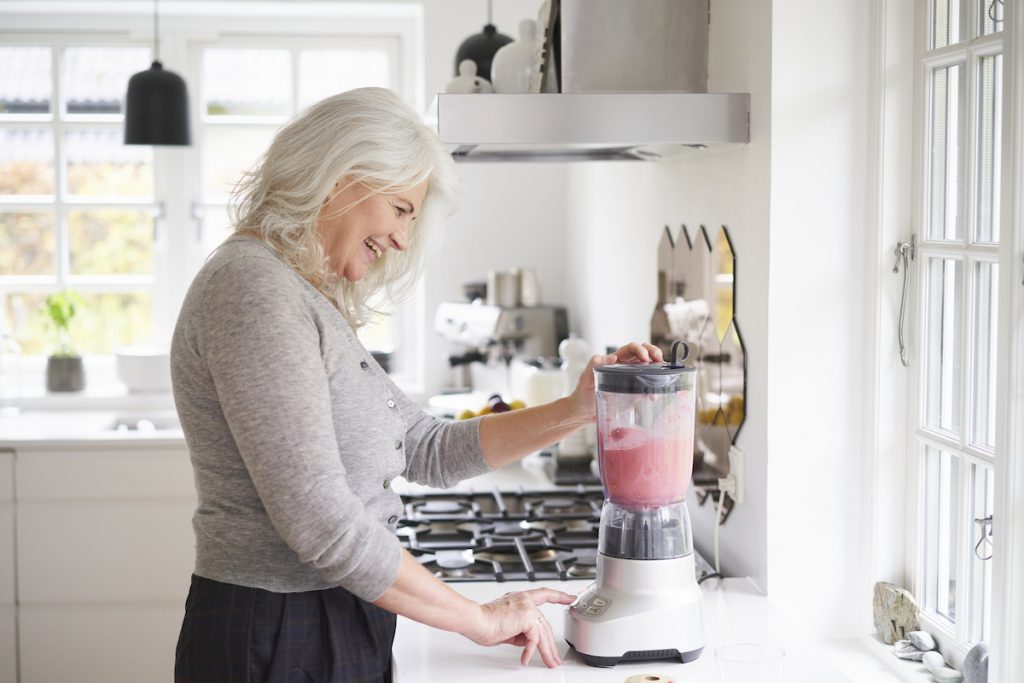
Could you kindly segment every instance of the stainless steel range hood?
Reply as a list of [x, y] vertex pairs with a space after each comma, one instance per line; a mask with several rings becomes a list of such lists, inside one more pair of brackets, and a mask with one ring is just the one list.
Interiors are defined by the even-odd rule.
[[439, 94], [435, 100], [437, 131], [457, 161], [567, 161], [590, 160], [654, 160], [681, 148], [749, 142], [749, 94], [659, 93], [561, 93], [557, 94]]

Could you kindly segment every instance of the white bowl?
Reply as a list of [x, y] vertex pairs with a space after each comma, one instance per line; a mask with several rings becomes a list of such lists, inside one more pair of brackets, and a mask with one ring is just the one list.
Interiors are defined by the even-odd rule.
[[139, 345], [123, 347], [115, 352], [116, 371], [118, 380], [124, 384], [130, 393], [148, 393], [169, 392], [171, 388], [169, 349], [165, 347]]

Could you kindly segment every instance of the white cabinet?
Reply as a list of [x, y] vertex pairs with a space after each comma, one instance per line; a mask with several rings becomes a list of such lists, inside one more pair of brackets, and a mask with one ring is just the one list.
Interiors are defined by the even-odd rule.
[[16, 626], [16, 609], [12, 606], [0, 607], [0, 683], [17, 683], [17, 666], [18, 660]]
[[194, 561], [194, 541], [190, 523], [196, 502], [192, 473], [185, 446], [99, 445], [77, 444], [73, 451], [53, 447], [19, 448], [15, 465], [18, 598], [19, 663], [22, 683], [74, 680], [82, 683], [121, 681], [171, 681], [173, 673], [174, 650]]
[[13, 482], [14, 452], [0, 450], [0, 683], [14, 683], [17, 679], [17, 644], [16, 621], [14, 507]]

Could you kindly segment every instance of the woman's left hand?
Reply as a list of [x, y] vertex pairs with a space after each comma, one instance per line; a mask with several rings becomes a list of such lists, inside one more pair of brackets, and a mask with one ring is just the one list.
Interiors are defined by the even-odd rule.
[[596, 412], [594, 373], [595, 368], [616, 363], [626, 364], [641, 363], [660, 363], [664, 361], [661, 349], [653, 344], [632, 342], [621, 347], [611, 354], [592, 356], [587, 366], [583, 371], [573, 392], [569, 395], [568, 399], [573, 407], [573, 414], [582, 422], [589, 422], [593, 420]]

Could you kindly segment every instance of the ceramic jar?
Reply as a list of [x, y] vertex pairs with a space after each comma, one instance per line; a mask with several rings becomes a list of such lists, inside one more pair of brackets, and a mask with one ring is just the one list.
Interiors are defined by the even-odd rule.
[[499, 93], [530, 93], [535, 68], [536, 34], [536, 21], [528, 18], [519, 22], [519, 38], [499, 49], [494, 57], [491, 68], [491, 78], [495, 91]]

